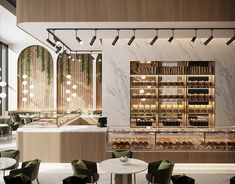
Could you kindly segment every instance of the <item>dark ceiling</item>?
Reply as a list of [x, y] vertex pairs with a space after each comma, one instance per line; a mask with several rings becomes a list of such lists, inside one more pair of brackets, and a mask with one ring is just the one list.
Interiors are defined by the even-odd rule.
[[16, 7], [16, 0], [6, 0], [15, 7]]

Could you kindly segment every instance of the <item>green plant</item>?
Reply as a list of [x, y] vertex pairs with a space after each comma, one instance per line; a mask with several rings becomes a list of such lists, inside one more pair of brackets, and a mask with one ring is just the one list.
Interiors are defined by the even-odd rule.
[[49, 52], [47, 52], [47, 75], [48, 85], [52, 84], [51, 83], [51, 56]]
[[45, 69], [45, 57], [44, 53], [45, 51], [43, 47], [41, 49], [41, 63], [42, 61], [41, 66], [41, 71], [43, 72]]
[[81, 71], [84, 71], [84, 67], [85, 59], [86, 58], [84, 54], [82, 54], [81, 57]]
[[23, 80], [24, 68], [25, 61], [24, 54], [24, 50], [23, 50], [20, 55], [20, 79]]
[[40, 54], [40, 46], [37, 45], [36, 48], [36, 57], [39, 58]]
[[28, 76], [30, 79], [31, 75], [31, 47], [28, 47], [27, 50], [27, 70]]
[[[99, 67], [100, 75], [100, 84], [102, 81], [102, 60], [100, 61], [98, 60]], [[102, 57], [102, 56], [101, 55], [101, 57]]]
[[67, 74], [71, 74], [71, 56], [70, 56], [68, 57], [67, 58]]
[[64, 54], [59, 56], [62, 56], [60, 57], [59, 58], [59, 62], [60, 66], [59, 64], [60, 68], [60, 82], [62, 83], [64, 79], [64, 74], [63, 76], [64, 71], [64, 67], [63, 62], [64, 58]]
[[88, 57], [88, 59], [86, 65], [86, 71], [87, 81], [87, 85], [91, 84], [90, 83], [90, 79], [91, 81], [90, 76], [90, 67], [91, 59], [91, 55], [87, 55]]

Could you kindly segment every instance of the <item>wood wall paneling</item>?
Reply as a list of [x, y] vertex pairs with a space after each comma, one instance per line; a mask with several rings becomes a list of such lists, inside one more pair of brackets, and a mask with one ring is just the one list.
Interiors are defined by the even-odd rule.
[[117, 0], [64, 0], [23, 0], [17, 0], [17, 20], [18, 24], [24, 22], [67, 22], [103, 22], [136, 21], [235, 21], [235, 15], [234, 11], [235, 5], [235, 0]]
[[[30, 46], [22, 51], [18, 59], [18, 110], [42, 110], [53, 109], [53, 62], [51, 54], [44, 48], [40, 46]], [[50, 80], [48, 80], [48, 74], [50, 74]], [[27, 78], [23, 78], [23, 74], [27, 76]], [[23, 97], [27, 99], [27, 101], [23, 101]], [[24, 80], [27, 84], [23, 85]]]
[[[61, 55], [58, 57], [57, 68], [58, 73], [57, 74], [57, 110], [76, 110], [81, 109], [82, 111], [93, 110], [93, 89], [92, 85], [93, 83], [92, 78], [93, 72], [93, 62], [89, 54], [83, 54], [79, 55], [73, 54], [72, 53], [70, 62], [67, 55]], [[72, 63], [69, 70], [69, 62]], [[72, 78], [67, 78], [69, 74]], [[90, 78], [88, 84], [88, 77]], [[70, 81], [71, 84], [67, 83]], [[89, 63], [89, 68], [87, 67]], [[73, 86], [76, 85], [76, 88]], [[89, 72], [89, 77], [88, 75]]]

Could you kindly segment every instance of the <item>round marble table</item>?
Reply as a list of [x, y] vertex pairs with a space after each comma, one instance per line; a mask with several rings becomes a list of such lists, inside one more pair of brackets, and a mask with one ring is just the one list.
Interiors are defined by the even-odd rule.
[[[120, 158], [115, 158], [111, 159], [105, 160], [99, 164], [100, 168], [109, 173], [111, 173], [111, 178], [110, 183], [112, 183], [112, 174], [124, 175], [129, 174], [134, 174], [134, 183], [136, 184], [136, 179], [135, 174], [143, 171], [147, 169], [148, 165], [147, 163], [141, 160], [130, 158], [129, 158], [127, 162], [124, 163], [120, 161]], [[126, 183], [128, 183], [127, 181]]]
[[5, 176], [5, 170], [10, 167], [11, 167], [16, 164], [16, 160], [12, 158], [0, 157], [0, 170], [3, 170], [3, 176]]

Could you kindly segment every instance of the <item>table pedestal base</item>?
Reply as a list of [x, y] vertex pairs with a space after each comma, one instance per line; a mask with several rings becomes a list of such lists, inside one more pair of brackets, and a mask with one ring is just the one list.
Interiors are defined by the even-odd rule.
[[115, 179], [114, 177], [115, 181], [115, 184], [132, 184], [132, 175], [130, 174], [115, 174]]

